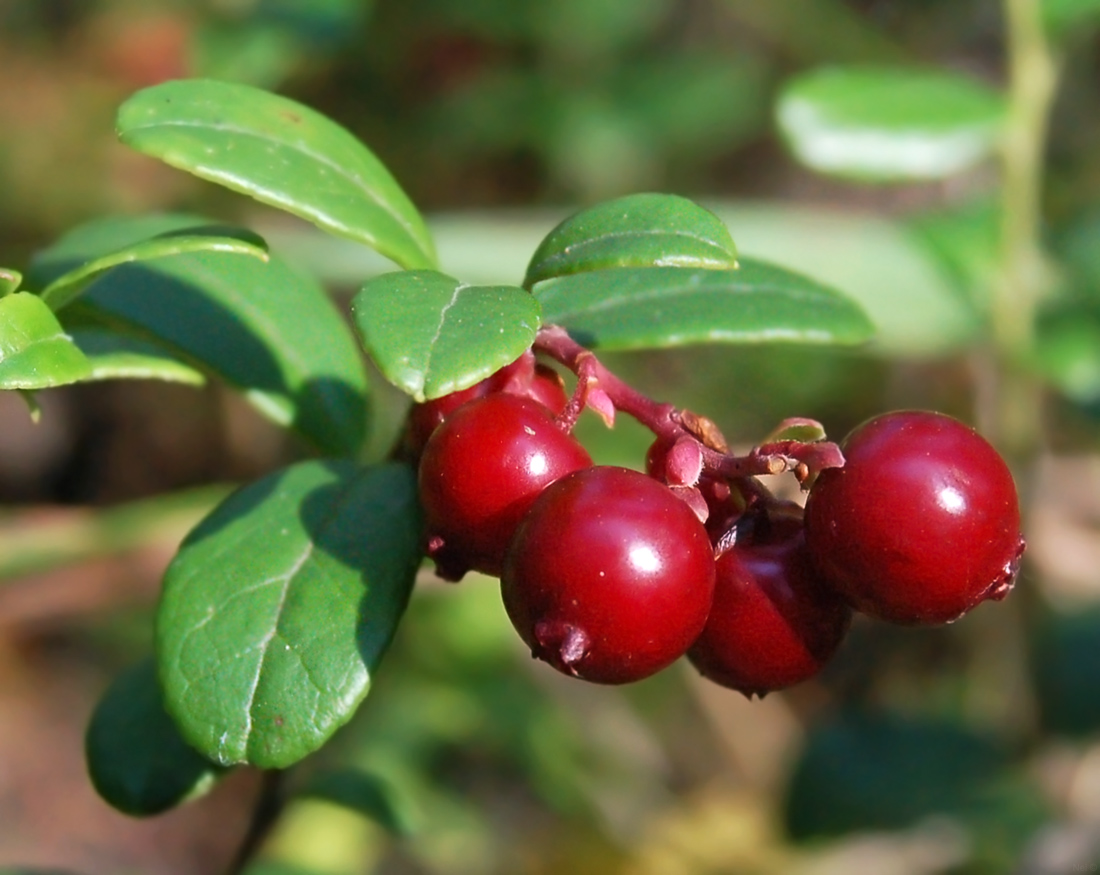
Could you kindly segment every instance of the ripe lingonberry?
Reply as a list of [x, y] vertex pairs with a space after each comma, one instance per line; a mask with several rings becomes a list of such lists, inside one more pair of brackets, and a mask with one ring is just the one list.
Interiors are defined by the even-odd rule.
[[429, 536], [429, 551], [441, 576], [457, 580], [470, 568], [499, 576], [507, 544], [525, 511], [545, 487], [567, 473], [591, 465], [591, 458], [578, 441], [558, 428], [549, 410], [533, 399], [500, 392], [466, 403], [456, 410], [433, 432], [424, 449], [419, 468], [419, 489]]
[[634, 470], [600, 465], [572, 473], [547, 488], [531, 506], [509, 548], [502, 577], [502, 596], [509, 618], [535, 656], [568, 675], [595, 682], [613, 684], [631, 682], [653, 674], [684, 654], [703, 629], [712, 599], [715, 572], [713, 552], [705, 530], [690, 508], [661, 483]]
[[541, 363], [536, 363], [533, 354], [528, 351], [512, 362], [473, 386], [424, 402], [413, 405], [409, 412], [404, 439], [406, 452], [409, 458], [418, 459], [428, 439], [438, 426], [458, 408], [469, 401], [498, 392], [503, 392], [532, 398], [545, 406], [556, 416], [562, 413], [568, 400], [561, 377], [553, 368]]
[[706, 678], [751, 697], [794, 685], [818, 673], [842, 641], [850, 624], [851, 610], [820, 578], [811, 565], [801, 526], [780, 528], [773, 536], [737, 544], [719, 555], [713, 605], [703, 632], [688, 651], [688, 659]]
[[941, 623], [953, 621], [985, 599], [1003, 599], [1014, 583], [1023, 549], [1017, 494], [1009, 468], [993, 447], [974, 430], [947, 416], [931, 412], [899, 411], [874, 418], [856, 428], [841, 444], [846, 460], [843, 467], [824, 470], [812, 486], [806, 509], [807, 544], [817, 569], [855, 608], [874, 617], [900, 623]]

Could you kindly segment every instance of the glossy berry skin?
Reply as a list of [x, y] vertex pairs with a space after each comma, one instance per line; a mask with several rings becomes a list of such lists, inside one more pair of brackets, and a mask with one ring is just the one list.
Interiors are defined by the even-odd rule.
[[775, 543], [737, 545], [723, 552], [716, 562], [717, 574], [712, 608], [704, 630], [688, 651], [688, 659], [706, 678], [751, 697], [788, 687], [816, 675], [837, 649], [850, 626], [851, 611], [847, 604], [821, 580], [811, 564], [801, 530]]
[[857, 427], [841, 444], [846, 460], [843, 467], [824, 470], [812, 487], [806, 508], [807, 543], [816, 568], [857, 609], [876, 618], [907, 624], [950, 623], [987, 598], [1001, 599], [1012, 589], [1024, 547], [1016, 489], [1006, 463], [988, 442], [971, 428], [947, 416], [931, 412], [901, 411], [876, 417]]
[[428, 549], [442, 577], [458, 580], [469, 569], [499, 576], [506, 547], [526, 510], [547, 485], [568, 473], [591, 465], [591, 458], [577, 440], [558, 429], [549, 410], [533, 399], [499, 392], [472, 401], [455, 410], [429, 438], [419, 465], [419, 491], [429, 535]]
[[683, 655], [702, 630], [710, 608], [715, 574], [712, 548], [704, 528], [690, 508], [661, 483], [636, 471], [610, 466], [598, 466], [571, 473], [546, 489], [524, 518], [509, 549], [502, 578], [502, 596], [509, 618], [534, 655], [565, 674], [600, 684], [630, 683], [653, 674]]
[[505, 392], [532, 398], [545, 406], [556, 416], [562, 413], [568, 401], [561, 376], [547, 365], [535, 362], [533, 354], [529, 351], [516, 360], [473, 386], [424, 402], [413, 405], [409, 412], [404, 438], [406, 454], [410, 458], [418, 458], [432, 433], [456, 410], [465, 403], [498, 392]]

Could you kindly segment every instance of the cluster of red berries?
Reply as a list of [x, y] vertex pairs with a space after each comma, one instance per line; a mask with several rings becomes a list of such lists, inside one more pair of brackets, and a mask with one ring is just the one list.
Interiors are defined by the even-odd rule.
[[1013, 586], [1023, 548], [1016, 488], [1005, 462], [980, 435], [954, 419], [935, 413], [907, 411], [882, 415], [855, 429], [841, 445], [846, 462], [815, 473], [805, 508], [772, 498], [754, 479], [729, 477], [703, 465], [703, 442], [686, 429], [676, 439], [658, 438], [648, 453], [645, 472], [595, 464], [564, 422], [568, 399], [559, 376], [529, 354], [471, 389], [413, 407], [406, 444], [419, 458], [419, 485], [428, 528], [428, 551], [442, 577], [456, 581], [469, 569], [500, 577], [505, 611], [534, 656], [569, 675], [600, 683], [626, 683], [652, 675], [685, 654], [705, 677], [751, 696], [798, 683], [818, 672], [844, 639], [854, 609], [880, 619], [906, 624], [951, 622], [987, 598], [1002, 599]]

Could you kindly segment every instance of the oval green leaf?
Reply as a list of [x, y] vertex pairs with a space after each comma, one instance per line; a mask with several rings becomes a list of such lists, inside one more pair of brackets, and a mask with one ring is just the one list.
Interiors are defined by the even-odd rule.
[[[268, 261], [217, 252], [203, 251], [167, 256], [156, 260], [122, 264], [98, 276], [80, 299], [63, 312], [63, 318], [77, 329], [90, 325], [163, 348], [167, 355], [239, 389], [260, 411], [279, 424], [291, 428], [324, 453], [353, 456], [360, 448], [366, 431], [367, 382], [361, 355], [346, 322], [322, 287], [273, 256]], [[204, 221], [190, 216], [155, 216], [95, 221], [71, 231], [32, 261], [31, 277], [46, 284], [99, 256], [131, 246], [153, 234], [184, 233]]]
[[795, 157], [816, 172], [879, 182], [944, 178], [970, 168], [987, 157], [997, 145], [1006, 108], [1002, 96], [990, 87], [963, 75], [942, 71], [871, 67], [867, 68], [826, 68], [798, 76], [786, 85], [776, 106], [779, 127]]
[[437, 271], [407, 271], [381, 275], [367, 282], [352, 302], [352, 310], [364, 347], [386, 379], [419, 401], [439, 397], [472, 385], [519, 357], [533, 342], [540, 323], [539, 303], [524, 290], [513, 286], [470, 286]]
[[114, 333], [108, 330], [86, 327], [71, 329], [72, 339], [89, 360], [91, 367], [87, 380], [94, 381], [121, 379], [150, 379], [196, 386], [203, 386], [207, 380], [203, 372], [176, 359], [155, 344], [140, 339]]
[[199, 796], [211, 788], [224, 769], [204, 758], [186, 744], [165, 710], [153, 660], [147, 659], [119, 675], [108, 688], [93, 713], [85, 738], [85, 754], [92, 784], [103, 799], [120, 811], [136, 816], [149, 816], [161, 813]]
[[298, 464], [246, 487], [230, 496], [185, 539], [166, 573], [156, 624], [157, 653], [166, 706], [186, 740], [206, 757], [223, 764], [247, 763], [266, 768], [287, 767], [320, 747], [353, 713], [369, 689], [370, 679], [402, 616], [422, 552], [415, 472], [402, 464], [360, 469], [350, 463], [313, 461]]
[[39, 389], [68, 384], [85, 379], [91, 373], [91, 366], [86, 357], [66, 333], [52, 311], [38, 296], [25, 292], [17, 292], [0, 298], [0, 389]]
[[717, 216], [686, 198], [666, 194], [642, 193], [611, 200], [581, 211], [562, 222], [547, 235], [534, 254], [528, 266], [523, 285], [529, 290], [538, 282], [555, 277], [615, 267], [650, 267], [659, 266], [716, 269], [733, 269], [737, 267], [737, 251], [729, 231]]
[[218, 232], [198, 233], [201, 228], [192, 233], [170, 232], [165, 235], [152, 238], [93, 259], [58, 277], [41, 292], [41, 297], [55, 312], [73, 300], [99, 276], [118, 265], [195, 252], [214, 252], [247, 255], [266, 261], [268, 257], [266, 246], [260, 237], [244, 231], [241, 237], [230, 237]]
[[362, 242], [406, 268], [434, 267], [437, 262], [433, 242], [420, 214], [387, 169], [370, 150], [345, 129], [322, 114], [294, 101], [251, 86], [208, 80], [176, 80], [139, 91], [120, 107], [117, 123], [118, 135], [127, 145], [171, 165], [302, 217], [327, 231]]
[[858, 344], [870, 338], [874, 328], [859, 307], [842, 295], [799, 274], [753, 259], [744, 259], [738, 271], [687, 270], [678, 268], [612, 269], [549, 280], [534, 287], [534, 296], [542, 303], [543, 323], [560, 325], [587, 347], [615, 350], [642, 349], [717, 342], [752, 343], [775, 341], [820, 344]]

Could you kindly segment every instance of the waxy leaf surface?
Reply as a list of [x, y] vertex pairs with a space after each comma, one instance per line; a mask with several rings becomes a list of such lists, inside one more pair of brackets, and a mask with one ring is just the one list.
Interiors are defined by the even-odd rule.
[[662, 266], [719, 269], [734, 269], [737, 265], [737, 251], [729, 231], [717, 216], [685, 198], [666, 194], [643, 193], [611, 200], [581, 211], [565, 220], [550, 232], [537, 249], [528, 266], [523, 287], [530, 289], [535, 283], [554, 277], [615, 267], [645, 267]]
[[217, 252], [251, 256], [266, 262], [268, 258], [266, 246], [261, 239], [248, 232], [240, 232], [240, 236], [225, 236], [222, 229], [195, 229], [192, 233], [174, 232], [142, 241], [88, 261], [52, 281], [41, 293], [42, 299], [56, 312], [75, 298], [100, 275], [122, 264], [151, 260], [188, 253], [201, 252]]
[[180, 361], [153, 343], [102, 329], [87, 327], [73, 327], [70, 332], [74, 341], [89, 360], [91, 367], [87, 380], [135, 379], [151, 379], [197, 386], [205, 385], [206, 377], [203, 372]]
[[333, 120], [295, 101], [250, 86], [209, 80], [176, 80], [139, 91], [120, 107], [117, 123], [119, 137], [131, 147], [191, 173], [300, 216], [327, 231], [362, 242], [406, 268], [435, 267], [435, 248], [420, 214], [386, 168], [368, 148]]
[[513, 286], [471, 286], [436, 271], [408, 271], [381, 275], [367, 282], [354, 300], [351, 308], [365, 348], [385, 378], [420, 402], [469, 387], [520, 356], [532, 344], [540, 324], [539, 303], [523, 289]]
[[86, 733], [85, 750], [90, 778], [98, 793], [116, 809], [135, 816], [148, 816], [162, 813], [208, 790], [224, 770], [201, 756], [185, 743], [164, 708], [154, 662], [149, 658], [126, 671], [110, 685], [94, 711]]
[[0, 298], [0, 389], [40, 389], [72, 383], [84, 379], [90, 374], [91, 366], [86, 357], [66, 333], [52, 311], [38, 296], [25, 292], [16, 292]]
[[678, 268], [612, 269], [553, 279], [536, 285], [533, 294], [542, 303], [544, 323], [561, 325], [582, 344], [594, 348], [627, 350], [716, 342], [751, 343], [773, 341], [827, 344], [857, 344], [870, 338], [873, 327], [858, 306], [840, 294], [794, 272], [750, 259], [742, 259], [742, 267], [735, 271], [689, 270]]
[[1002, 127], [1005, 101], [998, 92], [976, 80], [955, 73], [898, 68], [855, 68], [823, 68], [795, 78], [787, 84], [776, 107], [779, 127], [796, 158], [810, 168], [826, 174], [880, 181], [932, 179], [944, 178], [970, 168], [988, 156], [996, 146]]
[[311, 461], [297, 464], [237, 491], [210, 514], [185, 540], [167, 572], [156, 624], [157, 655], [166, 706], [187, 741], [209, 759], [224, 764], [247, 763], [266, 768], [286, 767], [319, 748], [353, 713], [367, 692], [374, 671], [404, 610], [421, 554], [421, 529], [414, 471], [399, 464], [364, 469], [347, 462]]
[[[252, 404], [277, 423], [293, 429], [322, 452], [350, 456], [360, 448], [366, 429], [366, 374], [354, 337], [324, 289], [274, 256], [266, 260], [203, 250], [121, 265], [99, 276], [61, 316], [80, 328], [90, 323], [119, 335], [132, 336], [163, 348], [169, 355], [242, 391]], [[191, 216], [161, 216], [94, 222], [74, 230], [35, 258], [30, 277], [46, 284], [80, 264], [138, 242], [148, 235], [184, 230], [197, 221]]]

